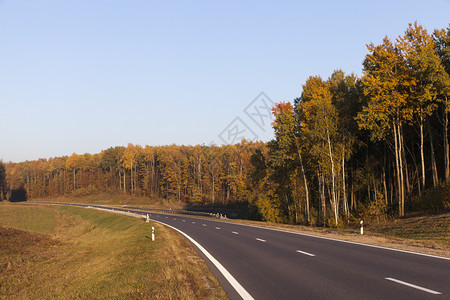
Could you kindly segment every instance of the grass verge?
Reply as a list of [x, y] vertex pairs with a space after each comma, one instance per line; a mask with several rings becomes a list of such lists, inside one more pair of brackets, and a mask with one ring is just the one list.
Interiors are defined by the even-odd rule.
[[[188, 242], [172, 230], [155, 223], [148, 224], [138, 219], [95, 210], [71, 207], [64, 207], [0, 204], [0, 298], [17, 299], [35, 298], [37, 294], [41, 298], [65, 298], [170, 299], [227, 299], [225, 294], [203, 261]], [[155, 242], [150, 241], [151, 226], [155, 227], [157, 237]]]

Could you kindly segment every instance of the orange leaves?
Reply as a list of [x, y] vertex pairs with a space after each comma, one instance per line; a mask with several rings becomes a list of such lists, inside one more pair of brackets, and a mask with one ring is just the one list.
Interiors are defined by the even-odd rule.
[[362, 80], [364, 95], [368, 97], [368, 104], [358, 115], [358, 123], [361, 129], [371, 129], [372, 138], [376, 140], [384, 138], [388, 133], [391, 126], [391, 120], [394, 118], [405, 120], [410, 118], [406, 100], [408, 95], [405, 87], [408, 83], [405, 78], [406, 65], [401, 56], [398, 47], [385, 37], [382, 44], [377, 46], [371, 44], [367, 47], [372, 52], [366, 55], [364, 63], [364, 75]]
[[78, 155], [75, 153], [72, 154], [72, 155], [67, 158], [66, 163], [66, 169], [71, 170], [78, 168], [77, 159], [78, 159]]

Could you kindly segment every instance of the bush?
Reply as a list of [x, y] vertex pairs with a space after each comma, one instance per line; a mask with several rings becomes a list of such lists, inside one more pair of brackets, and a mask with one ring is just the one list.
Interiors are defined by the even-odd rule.
[[27, 193], [26, 189], [22, 186], [20, 186], [20, 187], [11, 191], [10, 200], [10, 202], [18, 202], [27, 201]]
[[341, 218], [338, 219], [338, 223], [336, 226], [335, 218], [333, 217], [331, 218], [329, 218], [327, 222], [327, 226], [331, 228], [343, 228], [345, 227], [345, 223], [343, 219]]
[[379, 223], [380, 218], [385, 218], [387, 210], [387, 207], [383, 196], [381, 192], [377, 192], [377, 201], [373, 201], [361, 207], [360, 217], [364, 220], [377, 220], [377, 223]]
[[80, 188], [72, 192], [71, 195], [75, 197], [83, 197], [98, 193], [98, 191], [96, 187], [92, 185], [87, 186], [89, 187], [84, 188]]
[[273, 194], [269, 192], [266, 194], [261, 194], [258, 198], [257, 205], [259, 212], [263, 218], [264, 221], [278, 223], [286, 223], [286, 219], [282, 210], [278, 196]]
[[415, 208], [421, 210], [430, 210], [434, 211], [445, 210], [450, 209], [450, 182], [445, 182], [447, 183], [442, 183], [435, 187], [426, 190], [424, 197], [419, 198], [419, 203], [415, 203]]

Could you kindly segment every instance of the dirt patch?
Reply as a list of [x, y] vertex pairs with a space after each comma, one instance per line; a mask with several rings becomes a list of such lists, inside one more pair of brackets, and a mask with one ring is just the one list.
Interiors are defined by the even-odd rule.
[[40, 252], [43, 250], [48, 249], [60, 242], [48, 235], [28, 232], [26, 231], [0, 226], [0, 257], [3, 257], [7, 255], [27, 255], [34, 254], [38, 251]]
[[26, 231], [0, 226], [0, 298], [14, 294], [18, 287], [25, 288], [33, 284], [40, 272], [33, 267], [38, 264], [43, 263], [55, 256], [57, 246], [61, 242], [48, 235], [35, 233], [31, 233]]

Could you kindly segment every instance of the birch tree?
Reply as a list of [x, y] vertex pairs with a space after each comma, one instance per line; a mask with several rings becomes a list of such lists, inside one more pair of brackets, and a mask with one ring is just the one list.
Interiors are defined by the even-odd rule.
[[389, 137], [393, 143], [393, 150], [396, 164], [397, 192], [399, 212], [400, 217], [404, 215], [405, 197], [405, 153], [403, 131], [404, 123], [412, 119], [412, 113], [407, 104], [407, 100], [408, 96], [406, 87], [408, 83], [405, 79], [406, 69], [406, 65], [397, 47], [386, 36], [381, 45], [376, 46], [372, 43], [367, 46], [370, 53], [366, 55], [363, 65], [364, 66], [362, 79], [364, 94], [368, 99], [368, 103], [358, 115], [358, 123], [361, 129], [370, 130], [372, 140], [383, 140]]

